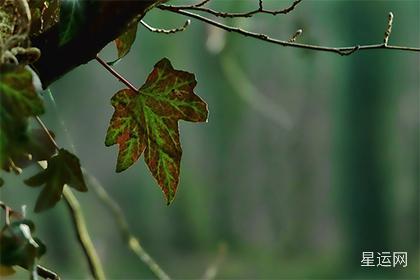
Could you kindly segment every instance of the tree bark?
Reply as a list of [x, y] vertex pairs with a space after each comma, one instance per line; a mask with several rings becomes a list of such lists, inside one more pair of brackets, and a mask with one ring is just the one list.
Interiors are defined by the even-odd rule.
[[126, 0], [104, 1], [86, 0], [77, 5], [83, 5], [83, 26], [73, 38], [67, 43], [60, 45], [59, 38], [60, 25], [65, 23], [59, 23], [48, 31], [36, 37], [31, 38], [33, 46], [41, 50], [42, 56], [32, 67], [38, 74], [42, 83], [43, 88], [47, 88], [50, 84], [68, 72], [80, 65], [86, 63], [95, 58], [96, 54], [100, 52], [107, 44], [118, 37], [128, 26], [134, 20], [139, 20], [152, 8], [165, 0]]

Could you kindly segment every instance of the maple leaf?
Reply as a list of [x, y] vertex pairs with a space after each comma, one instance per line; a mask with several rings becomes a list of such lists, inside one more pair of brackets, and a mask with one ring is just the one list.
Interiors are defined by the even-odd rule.
[[37, 200], [35, 208], [35, 212], [39, 212], [51, 208], [60, 200], [64, 185], [68, 185], [81, 192], [86, 192], [87, 188], [81, 170], [79, 159], [74, 155], [64, 149], [60, 149], [58, 154], [49, 159], [47, 168], [39, 173], [24, 181], [29, 186], [35, 187], [45, 184], [45, 187], [42, 191]]
[[119, 149], [116, 171], [120, 172], [128, 168], [135, 163], [143, 152], [145, 161], [149, 169], [164, 193], [168, 204], [174, 199], [175, 194], [179, 180], [181, 155], [182, 151], [179, 139], [178, 120], [183, 120], [195, 122], [203, 122], [207, 120], [208, 112], [206, 103], [192, 91], [197, 83], [193, 74], [187, 72], [175, 70], [168, 59], [165, 58], [158, 62], [144, 84], [138, 92], [130, 89], [124, 89], [115, 94], [110, 101], [115, 109], [107, 133], [105, 143], [107, 147], [118, 143]]

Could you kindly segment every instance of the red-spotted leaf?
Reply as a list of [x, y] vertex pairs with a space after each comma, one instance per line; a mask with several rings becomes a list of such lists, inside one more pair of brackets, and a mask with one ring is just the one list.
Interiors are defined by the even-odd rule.
[[25, 180], [25, 184], [35, 187], [45, 184], [44, 188], [40, 194], [36, 203], [35, 212], [39, 212], [53, 207], [61, 198], [64, 185], [66, 184], [79, 191], [86, 192], [87, 188], [82, 173], [79, 160], [76, 156], [63, 149], [60, 149], [57, 155], [49, 159], [47, 168], [29, 179]]
[[111, 102], [115, 110], [108, 129], [105, 142], [106, 146], [119, 144], [119, 152], [116, 170], [120, 172], [130, 167], [140, 156], [144, 151], [144, 159], [149, 169], [164, 193], [168, 204], [174, 199], [175, 194], [179, 180], [180, 168], [180, 163], [182, 152], [179, 136], [178, 125], [178, 120], [183, 120], [195, 122], [203, 122], [207, 120], [208, 112], [206, 103], [193, 92], [196, 82], [194, 75], [187, 72], [175, 70], [168, 59], [164, 58], [157, 63], [145, 83], [138, 92], [130, 89], [125, 89], [120, 91], [112, 97]]
[[135, 41], [136, 37], [138, 23], [136, 22], [135, 22], [129, 26], [126, 31], [122, 34], [116, 39], [114, 40], [117, 50], [118, 55], [116, 60], [108, 63], [109, 65], [113, 65], [128, 54], [132, 46]]

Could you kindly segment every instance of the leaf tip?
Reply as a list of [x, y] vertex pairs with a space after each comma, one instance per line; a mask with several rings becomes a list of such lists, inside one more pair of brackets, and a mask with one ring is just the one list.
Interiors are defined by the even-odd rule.
[[120, 173], [126, 170], [128, 167], [126, 167], [122, 165], [117, 163], [116, 167], [115, 169], [116, 173]]

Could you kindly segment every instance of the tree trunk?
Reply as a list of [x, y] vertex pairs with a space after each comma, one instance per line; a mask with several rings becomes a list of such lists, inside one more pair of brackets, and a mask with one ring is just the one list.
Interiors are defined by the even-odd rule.
[[[79, 1], [78, 5], [84, 9], [79, 9], [75, 12], [83, 12], [83, 16], [79, 17], [83, 26], [73, 38], [67, 43], [60, 45], [59, 38], [59, 31], [61, 22], [54, 27], [39, 36], [32, 38], [33, 46], [39, 48], [42, 54], [41, 58], [33, 65], [33, 69], [37, 72], [41, 80], [43, 87], [46, 88], [53, 82], [68, 72], [80, 65], [86, 63], [91, 60], [110, 42], [119, 36], [128, 26], [134, 20], [140, 20], [149, 9], [164, 1], [160, 0], [154, 0], [132, 1], [127, 0], [119, 1], [94, 1]], [[66, 8], [62, 6], [61, 14]]]

